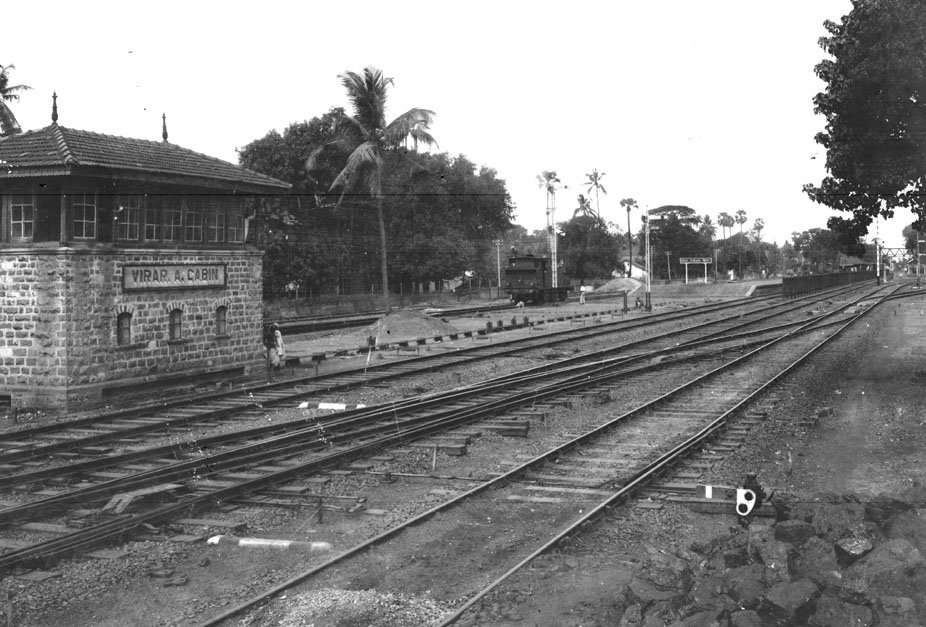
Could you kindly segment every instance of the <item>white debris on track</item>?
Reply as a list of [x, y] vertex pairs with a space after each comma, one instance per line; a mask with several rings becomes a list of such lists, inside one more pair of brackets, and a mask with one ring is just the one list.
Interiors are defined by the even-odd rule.
[[300, 594], [284, 606], [282, 615], [262, 616], [260, 625], [277, 625], [281, 627], [303, 627], [307, 625], [364, 625], [370, 627], [413, 627], [433, 625], [452, 612], [433, 600], [426, 598], [388, 593], [383, 595], [372, 590], [358, 591], [338, 589], [321, 589]]

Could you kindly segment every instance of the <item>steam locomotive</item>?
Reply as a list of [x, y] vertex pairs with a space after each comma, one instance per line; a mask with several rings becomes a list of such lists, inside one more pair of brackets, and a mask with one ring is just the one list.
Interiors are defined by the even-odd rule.
[[536, 304], [547, 302], [565, 301], [569, 291], [562, 268], [557, 268], [556, 287], [554, 285], [552, 264], [550, 258], [544, 257], [536, 257], [530, 254], [522, 256], [510, 256], [505, 271], [505, 280], [506, 292], [512, 301]]

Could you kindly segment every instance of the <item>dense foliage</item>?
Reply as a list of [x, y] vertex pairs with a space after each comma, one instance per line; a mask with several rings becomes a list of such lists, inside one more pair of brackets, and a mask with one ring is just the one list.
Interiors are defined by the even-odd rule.
[[[313, 148], [336, 139], [333, 125], [343, 112], [335, 108], [319, 118], [290, 125], [282, 134], [274, 131], [244, 147], [238, 154], [241, 165], [292, 183], [293, 194], [267, 206], [262, 223], [262, 247], [265, 251], [265, 288], [268, 294], [280, 294], [287, 283], [297, 282], [303, 292], [368, 293], [379, 281], [380, 243], [376, 199], [365, 192], [343, 194], [328, 191], [342, 170], [347, 155], [334, 151], [320, 152], [310, 173], [304, 168], [305, 157]], [[504, 182], [491, 167], [478, 167], [462, 155], [453, 158], [446, 154], [408, 153], [401, 150], [385, 152], [381, 199], [387, 239], [390, 283], [394, 292], [408, 292], [433, 281], [436, 285], [470, 271], [487, 280], [496, 277], [497, 249], [495, 242], [510, 226], [513, 207]]]
[[908, 207], [915, 215], [917, 228], [926, 229], [926, 204], [924, 195], [926, 152], [926, 5], [920, 0], [853, 0], [853, 10], [838, 23], [828, 21], [824, 24], [828, 35], [820, 39], [820, 45], [832, 58], [821, 61], [816, 67], [816, 73], [828, 86], [814, 98], [815, 111], [826, 116], [826, 130], [816, 135], [816, 141], [827, 149], [826, 167], [829, 174], [819, 185], [806, 185], [805, 190], [811, 198], [832, 208], [851, 214], [850, 218], [831, 218], [827, 225], [851, 242], [866, 233], [875, 216], [891, 217], [896, 207]]

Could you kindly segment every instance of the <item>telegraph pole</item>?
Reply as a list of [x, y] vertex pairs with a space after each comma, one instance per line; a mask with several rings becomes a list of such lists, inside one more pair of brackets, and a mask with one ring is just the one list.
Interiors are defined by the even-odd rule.
[[646, 208], [646, 215], [642, 217], [645, 225], [645, 249], [646, 273], [645, 311], [652, 312], [651, 295], [651, 284], [652, 264], [650, 242], [650, 225], [649, 208]]
[[501, 281], [500, 255], [500, 248], [501, 240], [496, 240], [497, 252], [497, 281], [498, 289], [496, 297], [500, 299]]
[[916, 247], [917, 263], [917, 277], [916, 286], [919, 287], [920, 285], [921, 269], [921, 265], [920, 244], [924, 242], [925, 240], [920, 239], [920, 235], [919, 231], [916, 231], [917, 243]]

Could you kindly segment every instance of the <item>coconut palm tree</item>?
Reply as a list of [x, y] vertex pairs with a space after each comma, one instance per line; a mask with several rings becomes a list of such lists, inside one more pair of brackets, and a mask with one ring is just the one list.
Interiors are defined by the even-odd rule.
[[601, 180], [606, 173], [599, 173], [595, 168], [591, 173], [587, 173], [588, 182], [586, 184], [588, 193], [594, 190], [596, 197], [596, 214], [600, 219], [599, 189], [601, 193], [607, 194], [607, 191], [601, 183]]
[[756, 243], [756, 257], [757, 261], [760, 260], [761, 256], [762, 247], [761, 242], [761, 233], [764, 228], [764, 220], [760, 217], [755, 219], [752, 229], [752, 232], [754, 235]]
[[740, 278], [743, 278], [742, 266], [743, 238], [743, 225], [747, 220], [746, 211], [741, 209], [736, 212], [735, 222], [740, 225], [740, 234], [741, 236], [739, 244], [739, 270]]
[[394, 84], [392, 78], [385, 77], [380, 69], [370, 66], [360, 74], [348, 71], [338, 76], [348, 95], [353, 115], [342, 115], [334, 123], [335, 139], [327, 144], [314, 148], [306, 160], [305, 168], [311, 173], [320, 153], [329, 145], [348, 153], [347, 163], [331, 184], [330, 190], [341, 189], [340, 203], [344, 195], [360, 186], [367, 189], [376, 202], [381, 244], [381, 268], [383, 295], [389, 297], [385, 221], [384, 216], [382, 183], [384, 175], [385, 153], [406, 146], [409, 139], [413, 140], [413, 150], [420, 144], [430, 147], [437, 144], [429, 132], [435, 113], [426, 109], [412, 108], [387, 124], [385, 112], [388, 88]]
[[726, 270], [726, 264], [728, 263], [727, 256], [727, 241], [728, 237], [727, 233], [735, 223], [735, 218], [726, 212], [720, 212], [718, 215], [718, 224], [721, 226], [723, 239], [724, 260], [725, 272]]
[[710, 217], [709, 214], [705, 214], [701, 219], [701, 223], [699, 230], [702, 234], [706, 235], [710, 240], [711, 245], [713, 246], [713, 242], [716, 231], [716, 227]]
[[9, 71], [15, 69], [13, 64], [6, 66], [0, 65], [0, 136], [4, 136], [21, 132], [21, 129], [14, 115], [6, 103], [15, 101], [18, 102], [20, 97], [19, 92], [32, 89], [25, 85], [9, 85]]
[[577, 200], [578, 206], [573, 213], [573, 218], [581, 216], [590, 216], [597, 219], [596, 212], [591, 209], [590, 200], [580, 193]]

